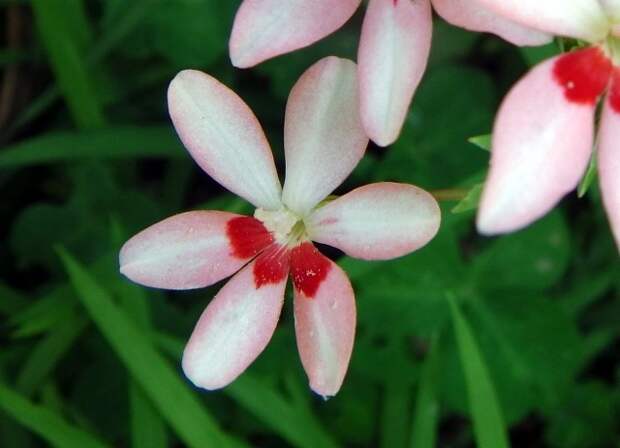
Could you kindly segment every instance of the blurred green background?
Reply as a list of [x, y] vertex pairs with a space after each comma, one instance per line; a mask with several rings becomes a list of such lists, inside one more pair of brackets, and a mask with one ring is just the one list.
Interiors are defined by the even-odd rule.
[[[337, 258], [354, 283], [360, 322], [350, 369], [340, 394], [326, 402], [311, 393], [297, 355], [289, 290], [282, 320], [270, 345], [249, 370], [225, 390], [209, 393], [193, 388], [180, 371], [180, 353], [196, 319], [221, 285], [192, 292], [164, 292], [132, 285], [118, 273], [117, 256], [121, 244], [135, 232], [169, 215], [195, 208], [250, 212], [249, 207], [203, 174], [178, 142], [166, 113], [166, 84], [181, 68], [201, 68], [233, 88], [254, 110], [269, 136], [279, 168], [283, 168], [282, 129], [285, 99], [297, 77], [320, 57], [332, 54], [355, 59], [363, 10], [336, 34], [309, 48], [243, 71], [232, 68], [227, 55], [227, 41], [238, 0], [0, 0], [0, 415], [0, 447], [209, 447], [232, 446], [283, 447], [504, 447], [618, 447], [620, 420], [620, 265], [594, 182], [582, 200], [571, 194], [558, 209], [524, 231], [496, 239], [480, 238], [473, 227], [476, 197], [488, 163], [488, 152], [468, 142], [468, 138], [489, 133], [498, 103], [510, 85], [541, 57], [558, 52], [555, 45], [524, 52], [494, 37], [463, 32], [436, 19], [431, 61], [399, 142], [386, 150], [373, 147], [338, 193], [372, 181], [405, 181], [433, 191], [442, 199], [443, 226], [431, 245], [402, 259], [373, 263]], [[472, 188], [473, 194], [454, 213], [455, 199]]]

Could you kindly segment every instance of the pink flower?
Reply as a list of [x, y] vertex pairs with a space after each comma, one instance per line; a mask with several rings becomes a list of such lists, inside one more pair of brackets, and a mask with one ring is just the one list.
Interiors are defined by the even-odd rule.
[[620, 32], [620, 0], [544, 0], [480, 0], [508, 18], [550, 33], [555, 33], [588, 41], [591, 45], [586, 48], [552, 58], [538, 65], [517, 84], [506, 97], [499, 111], [494, 128], [490, 172], [484, 190], [477, 221], [478, 229], [485, 234], [495, 234], [514, 231], [528, 225], [545, 214], [558, 203], [561, 198], [576, 187], [583, 175], [591, 158], [595, 133], [595, 111], [600, 98], [604, 97], [601, 119], [598, 129], [598, 168], [603, 199], [617, 242], [620, 248]]
[[[360, 108], [363, 126], [371, 139], [380, 146], [387, 146], [396, 140], [404, 123], [410, 103], [425, 71], [431, 44], [432, 28], [431, 0], [370, 0], [364, 21], [358, 53], [359, 73]], [[340, 28], [353, 14], [360, 4], [360, 0], [244, 0], [237, 13], [230, 41], [230, 54], [233, 65], [242, 68], [250, 67], [270, 58], [310, 45]], [[433, 7], [449, 22], [471, 30], [493, 32], [517, 44], [535, 45], [551, 41], [548, 35], [524, 27], [493, 13], [483, 5], [482, 0], [432, 0]]]
[[189, 70], [179, 73], [170, 85], [168, 96], [170, 114], [179, 136], [197, 163], [215, 180], [257, 207], [254, 218], [216, 211], [194, 211], [173, 216], [142, 231], [126, 243], [120, 253], [121, 272], [134, 281], [148, 286], [171, 289], [203, 288], [236, 273], [209, 304], [197, 324], [183, 355], [183, 370], [196, 386], [212, 390], [226, 386], [245, 370], [264, 349], [275, 330], [282, 307], [287, 278], [290, 273], [294, 287], [295, 328], [300, 356], [313, 390], [326, 397], [337, 394], [346, 372], [353, 347], [356, 317], [353, 289], [344, 271], [318, 251], [311, 241], [329, 244], [354, 257], [371, 260], [399, 257], [419, 248], [431, 240], [439, 228], [440, 208], [430, 194], [414, 186], [394, 183], [378, 183], [361, 187], [333, 201], [324, 200], [350, 174], [365, 152], [368, 141], [359, 122], [355, 63], [330, 56], [320, 61], [304, 73], [291, 91], [286, 110], [284, 137], [287, 177], [282, 189], [267, 140], [252, 110], [233, 92], [205, 73]]

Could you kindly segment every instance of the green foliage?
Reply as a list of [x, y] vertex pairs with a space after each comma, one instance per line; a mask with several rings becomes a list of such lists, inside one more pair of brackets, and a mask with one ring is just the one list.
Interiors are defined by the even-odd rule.
[[76, 293], [92, 318], [131, 374], [144, 390], [163, 416], [177, 432], [182, 440], [190, 447], [223, 446], [225, 438], [220, 432], [212, 418], [201, 406], [196, 397], [192, 395], [175, 372], [155, 349], [149, 340], [113, 302], [110, 296], [79, 263], [62, 248], [59, 252]]
[[449, 297], [454, 327], [461, 361], [465, 377], [477, 444], [481, 448], [498, 448], [509, 447], [504, 422], [494, 389], [487, 369], [470, 327], [454, 299]]
[[132, 446], [137, 447], [197, 446], [393, 447], [546, 446], [553, 448], [593, 448], [614, 446], [620, 438], [619, 356], [620, 263], [599, 199], [594, 158], [579, 190], [582, 200], [573, 195], [535, 225], [499, 238], [482, 238], [475, 233], [474, 220], [490, 155], [490, 136], [497, 105], [509, 86], [532, 65], [558, 52], [558, 44], [518, 50], [493, 36], [465, 32], [436, 19], [429, 68], [416, 95], [401, 137], [390, 149], [372, 148], [337, 194], [374, 181], [408, 181], [441, 195], [443, 221], [438, 236], [425, 248], [397, 260], [369, 262], [332, 254], [351, 278], [356, 294], [358, 314], [357, 336], [350, 369], [340, 394], [326, 402], [310, 393], [296, 350], [290, 291], [273, 341], [247, 372], [222, 391], [207, 393], [191, 386], [179, 368], [183, 347], [200, 313], [222, 285], [189, 292], [164, 292], [132, 285], [118, 273], [118, 249], [128, 236], [171, 214], [202, 208], [252, 214], [252, 206], [222, 189], [195, 165], [175, 134], [166, 111], [166, 88], [178, 69], [203, 69], [232, 87], [252, 107], [269, 136], [279, 169], [284, 166], [282, 124], [287, 93], [300, 74], [323, 55], [356, 58], [362, 10], [342, 29], [315, 45], [243, 71], [232, 68], [226, 51], [229, 32], [239, 1], [195, 0], [0, 0], [0, 14], [15, 5], [33, 16], [22, 25], [33, 40], [0, 49], [0, 68], [18, 68], [20, 98], [7, 104], [11, 112], [0, 134], [0, 212], [3, 236], [0, 246], [0, 447]]

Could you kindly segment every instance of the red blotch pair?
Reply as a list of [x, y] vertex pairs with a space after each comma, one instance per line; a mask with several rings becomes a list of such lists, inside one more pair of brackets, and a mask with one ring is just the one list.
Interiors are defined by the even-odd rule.
[[593, 47], [569, 53], [559, 58], [555, 65], [553, 74], [557, 82], [563, 87], [566, 98], [570, 101], [576, 103], [594, 105], [609, 85], [610, 102], [613, 108], [620, 113], [620, 72], [618, 68], [614, 68], [610, 59], [599, 48]]
[[266, 284], [276, 284], [286, 277], [290, 267], [293, 283], [296, 289], [309, 299], [315, 296], [321, 284], [325, 279], [331, 267], [329, 260], [322, 255], [311, 242], [304, 242], [292, 249], [287, 248], [275, 243], [272, 235], [259, 220], [251, 217], [242, 217], [230, 220], [227, 224], [227, 235], [230, 241], [233, 255], [242, 258], [258, 255], [254, 267], [254, 280], [257, 289]]

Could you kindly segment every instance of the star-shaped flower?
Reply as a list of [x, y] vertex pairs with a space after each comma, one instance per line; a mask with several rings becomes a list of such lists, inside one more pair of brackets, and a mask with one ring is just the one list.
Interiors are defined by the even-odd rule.
[[559, 200], [576, 187], [587, 169], [592, 153], [595, 137], [595, 115], [599, 100], [603, 98], [601, 119], [598, 128], [598, 169], [603, 199], [617, 242], [620, 248], [620, 0], [478, 0], [508, 18], [540, 30], [587, 41], [590, 46], [543, 61], [514, 86], [501, 105], [494, 127], [490, 172], [484, 189], [477, 221], [478, 229], [484, 234], [495, 234], [513, 231], [528, 225], [548, 212]]
[[134, 281], [149, 286], [171, 289], [188, 289], [208, 286], [237, 272], [217, 294], [200, 317], [183, 355], [183, 370], [195, 385], [208, 389], [223, 388], [244, 371], [264, 349], [277, 326], [289, 274], [294, 287], [295, 328], [299, 352], [313, 390], [324, 396], [335, 395], [341, 386], [351, 355], [355, 333], [356, 311], [353, 289], [344, 271], [318, 251], [311, 241], [331, 245], [354, 257], [371, 260], [400, 257], [426, 244], [437, 233], [441, 213], [431, 194], [407, 184], [383, 183], [369, 184], [333, 200], [325, 199], [350, 174], [365, 152], [368, 140], [359, 121], [355, 63], [330, 56], [320, 61], [305, 72], [293, 88], [287, 102], [284, 136], [287, 178], [282, 189], [267, 140], [254, 114], [236, 94], [205, 73], [189, 70], [179, 73], [169, 86], [169, 110], [177, 132], [196, 162], [215, 180], [257, 207], [253, 218], [219, 211], [194, 211], [173, 216], [142, 231], [126, 243], [120, 254], [121, 272]]
[[[358, 52], [360, 104], [362, 122], [367, 134], [378, 145], [387, 146], [396, 140], [404, 123], [412, 99], [425, 71], [430, 50], [432, 33], [432, 5], [439, 14], [451, 23], [470, 30], [492, 32], [519, 45], [535, 45], [551, 41], [548, 35], [522, 26], [491, 11], [479, 0], [394, 0], [370, 0], [365, 15]], [[349, 19], [360, 5], [361, 0], [244, 0], [237, 13], [230, 40], [230, 54], [233, 65], [242, 68], [250, 67], [270, 58], [310, 45], [337, 30]]]

